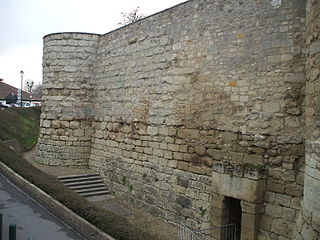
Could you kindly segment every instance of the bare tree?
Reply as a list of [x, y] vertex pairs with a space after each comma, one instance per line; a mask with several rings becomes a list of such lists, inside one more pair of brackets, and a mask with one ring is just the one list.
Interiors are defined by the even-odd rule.
[[41, 99], [42, 97], [42, 83], [39, 83], [35, 85], [32, 90], [32, 95], [34, 99]]
[[134, 10], [129, 13], [121, 12], [122, 17], [122, 21], [117, 24], [124, 26], [137, 21], [145, 17], [145, 15], [139, 12], [139, 7], [136, 7]]

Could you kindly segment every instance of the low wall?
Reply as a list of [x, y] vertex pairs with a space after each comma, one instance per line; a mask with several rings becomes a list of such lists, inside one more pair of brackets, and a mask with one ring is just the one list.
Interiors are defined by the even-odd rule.
[[90, 240], [116, 240], [111, 237], [77, 215], [72, 211], [50, 196], [40, 189], [23, 178], [1, 162], [0, 165], [0, 171], [11, 181], [28, 194], [33, 197], [36, 201], [40, 203], [57, 217], [70, 226], [87, 239]]

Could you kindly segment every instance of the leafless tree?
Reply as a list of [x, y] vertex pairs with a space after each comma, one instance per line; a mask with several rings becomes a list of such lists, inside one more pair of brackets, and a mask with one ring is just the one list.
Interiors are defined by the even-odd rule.
[[128, 13], [122, 12], [121, 13], [122, 17], [122, 21], [117, 24], [124, 26], [137, 21], [145, 17], [145, 15], [139, 12], [139, 7], [137, 7], [132, 11]]
[[42, 97], [42, 85], [43, 84], [39, 83], [37, 84], [33, 87], [32, 92], [33, 99], [41, 99]]

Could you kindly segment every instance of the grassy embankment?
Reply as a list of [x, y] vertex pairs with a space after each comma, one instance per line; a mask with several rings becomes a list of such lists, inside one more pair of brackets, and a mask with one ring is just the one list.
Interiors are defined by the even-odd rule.
[[88, 221], [106, 233], [118, 240], [155, 240], [159, 238], [140, 230], [128, 222], [124, 217], [116, 215], [112, 212], [100, 208], [75, 193], [61, 183], [53, 176], [47, 174], [36, 168], [23, 159], [21, 155], [4, 145], [2, 141], [12, 139], [17, 139], [26, 150], [31, 149], [37, 141], [39, 130], [40, 109], [29, 108], [23, 109], [15, 108], [17, 109], [7, 109], [0, 112], [0, 161], [8, 166], [20, 175], [47, 193], [80, 216]]
[[40, 116], [41, 112], [40, 108], [8, 108], [10, 109], [0, 110], [0, 140], [3, 141], [16, 139], [20, 143], [24, 150], [30, 150], [34, 145], [37, 141], [39, 133], [39, 128]]

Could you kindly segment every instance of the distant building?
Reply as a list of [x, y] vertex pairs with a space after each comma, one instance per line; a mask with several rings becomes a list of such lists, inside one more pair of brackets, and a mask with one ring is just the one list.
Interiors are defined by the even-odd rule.
[[[11, 103], [16, 103], [18, 99], [18, 93], [19, 89], [7, 84], [2, 81], [4, 80], [0, 78], [0, 100], [2, 103], [13, 104]], [[22, 92], [22, 99], [26, 101], [30, 100], [31, 96], [31, 94], [27, 92], [23, 91]]]

